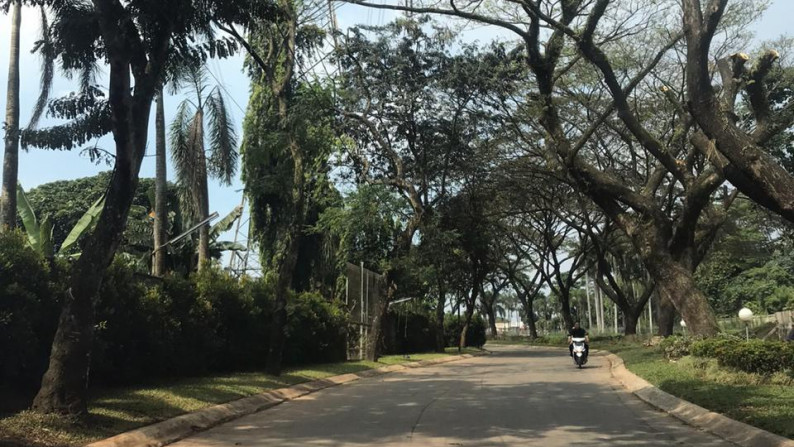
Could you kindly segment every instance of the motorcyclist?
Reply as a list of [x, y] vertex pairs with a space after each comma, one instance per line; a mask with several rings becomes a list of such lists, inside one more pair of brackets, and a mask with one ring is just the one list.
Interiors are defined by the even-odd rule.
[[585, 355], [589, 355], [589, 337], [586, 330], [580, 327], [579, 322], [575, 322], [573, 328], [569, 330], [568, 339], [569, 347], [569, 351], [571, 358], [573, 355], [573, 338], [585, 338]]

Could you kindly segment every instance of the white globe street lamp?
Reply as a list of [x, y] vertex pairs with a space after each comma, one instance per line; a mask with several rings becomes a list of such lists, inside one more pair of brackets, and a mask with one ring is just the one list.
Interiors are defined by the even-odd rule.
[[680, 326], [682, 327], [684, 336], [686, 336], [686, 324], [684, 320], [682, 319], [680, 322]]
[[739, 311], [738, 316], [741, 321], [745, 322], [746, 334], [746, 340], [749, 341], [749, 321], [753, 318], [753, 313], [749, 308], [744, 307]]

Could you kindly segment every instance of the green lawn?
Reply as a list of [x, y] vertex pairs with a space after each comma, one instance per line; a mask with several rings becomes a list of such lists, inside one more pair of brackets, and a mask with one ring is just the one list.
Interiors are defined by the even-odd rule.
[[[80, 421], [58, 416], [37, 414], [29, 411], [25, 411], [0, 419], [0, 445], [78, 446], [185, 413], [243, 397], [312, 380], [390, 365], [438, 358], [458, 353], [457, 349], [449, 347], [446, 354], [436, 353], [413, 354], [408, 357], [400, 355], [386, 356], [375, 362], [362, 361], [317, 365], [286, 371], [278, 377], [256, 372], [237, 373], [160, 383], [155, 385], [95, 390], [89, 404], [89, 417]], [[467, 349], [464, 353], [480, 352], [474, 349]]]
[[[675, 362], [667, 360], [657, 348], [644, 346], [639, 342], [631, 342], [619, 340], [595, 340], [591, 341], [591, 348], [607, 350], [622, 357], [628, 369], [664, 391], [708, 409], [749, 424], [789, 438], [794, 438], [794, 376], [782, 373], [767, 377], [719, 367], [714, 360], [685, 357]], [[487, 344], [512, 343], [526, 344], [526, 341], [509, 340], [500, 342], [490, 340]], [[552, 340], [557, 346], [565, 347], [565, 341], [561, 345]], [[541, 345], [547, 345], [549, 341], [541, 340]]]

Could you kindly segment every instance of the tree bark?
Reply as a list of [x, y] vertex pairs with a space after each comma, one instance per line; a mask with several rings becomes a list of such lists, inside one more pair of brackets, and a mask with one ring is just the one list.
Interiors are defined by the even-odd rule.
[[483, 304], [483, 308], [487, 316], [490, 331], [492, 337], [496, 338], [498, 334], [497, 332], [495, 311], [493, 302], [487, 302], [481, 299], [481, 301]]
[[[396, 290], [395, 284], [389, 274], [387, 274], [387, 289], [384, 294], [378, 294], [384, 296], [375, 303], [374, 316], [371, 321], [368, 335], [367, 348], [365, 352], [365, 356], [366, 360], [376, 362], [381, 355], [384, 335], [383, 324], [387, 317], [389, 304], [393, 301]], [[383, 285], [378, 283], [377, 288]]]
[[672, 335], [675, 322], [675, 308], [672, 302], [666, 297], [659, 294], [658, 296], [657, 311], [657, 323], [658, 327], [657, 331], [657, 335], [665, 337]]
[[11, 30], [5, 125], [5, 147], [3, 163], [3, 176], [2, 189], [0, 193], [0, 233], [6, 229], [12, 229], [16, 227], [17, 215], [17, 208], [16, 193], [18, 180], [19, 134], [19, 110], [20, 82], [19, 78], [20, 54], [21, 0], [12, 1]]
[[167, 204], [167, 174], [166, 159], [167, 155], [165, 118], [163, 93], [162, 88], [158, 92], [156, 104], [156, 165], [154, 217], [154, 248], [155, 252], [152, 264], [152, 276], [162, 277], [166, 271], [166, 250], [164, 246], [167, 241], [168, 213]]
[[444, 321], [445, 315], [444, 310], [446, 303], [446, 290], [443, 279], [438, 281], [438, 291], [439, 295], [437, 300], [435, 312], [436, 340], [435, 348], [436, 352], [445, 352], [446, 343], [444, 331]]
[[[461, 332], [459, 336], [459, 342], [458, 346], [459, 350], [463, 350], [466, 346], [467, 342], [467, 334], [473, 315], [475, 306], [468, 301], [464, 315], [464, 323], [461, 329]], [[476, 300], [476, 287], [472, 292], [475, 297], [474, 299]]]
[[712, 336], [717, 334], [719, 330], [715, 316], [705, 296], [697, 287], [690, 271], [677, 263], [663, 253], [659, 253], [650, 256], [646, 264], [649, 268], [650, 273], [658, 287], [662, 297], [668, 299], [680, 313], [693, 334], [705, 336]]
[[572, 329], [574, 323], [570, 307], [570, 296], [566, 293], [564, 293], [559, 296], [561, 307], [561, 313], [565, 327], [566, 331]]
[[538, 338], [538, 334], [535, 320], [533, 307], [534, 299], [533, 297], [529, 297], [525, 299], [526, 303], [524, 305], [526, 317], [526, 321], [529, 329], [531, 339], [535, 339]]
[[637, 334], [637, 324], [640, 314], [635, 313], [634, 309], [628, 308], [630, 309], [621, 309], [624, 319], [624, 335], [630, 336]]
[[270, 343], [265, 371], [270, 374], [280, 375], [282, 370], [282, 361], [284, 346], [286, 341], [287, 313], [288, 294], [297, 261], [300, 242], [301, 230], [299, 225], [292, 225], [289, 234], [285, 236], [285, 245], [278, 261], [275, 297], [270, 334]]
[[[202, 146], [196, 155], [197, 159], [197, 171], [195, 174], [196, 190], [192, 193], [195, 195], [196, 205], [199, 215], [199, 221], [203, 221], [209, 217], [209, 198], [206, 156]], [[199, 228], [198, 261], [198, 270], [201, 271], [210, 262], [209, 237], [210, 224], [206, 223]], [[199, 126], [203, 126], [203, 111], [199, 108], [195, 119]]]

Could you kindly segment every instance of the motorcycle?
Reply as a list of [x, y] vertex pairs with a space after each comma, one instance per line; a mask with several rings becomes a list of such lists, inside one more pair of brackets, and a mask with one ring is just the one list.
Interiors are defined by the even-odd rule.
[[588, 355], [585, 349], [585, 344], [586, 338], [581, 338], [576, 337], [572, 338], [573, 350], [573, 358], [576, 365], [580, 368], [587, 363], [587, 357]]

